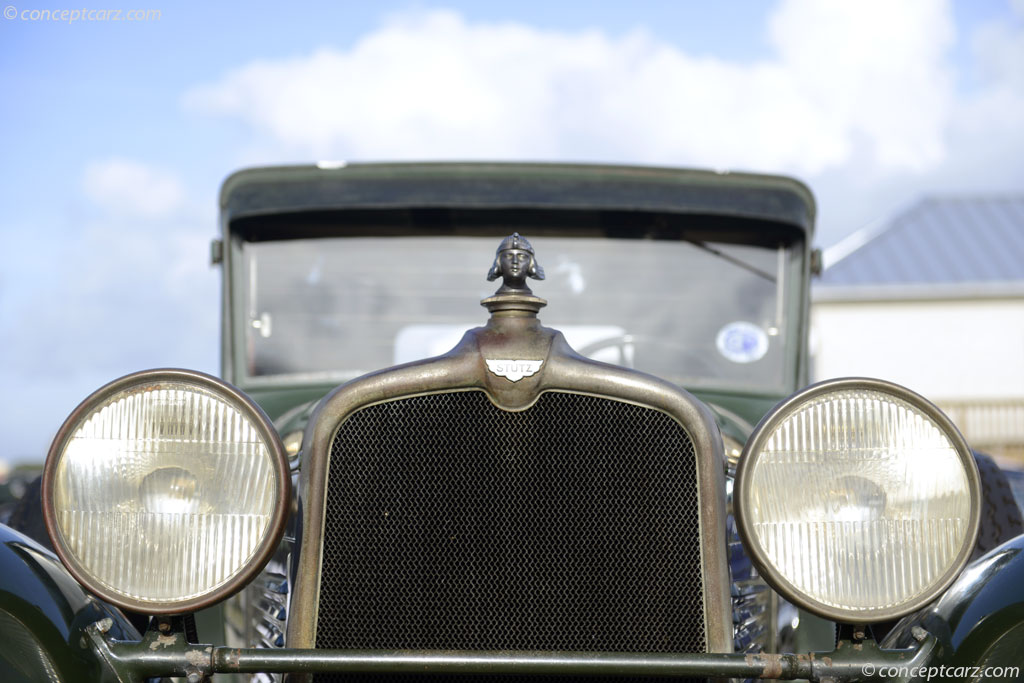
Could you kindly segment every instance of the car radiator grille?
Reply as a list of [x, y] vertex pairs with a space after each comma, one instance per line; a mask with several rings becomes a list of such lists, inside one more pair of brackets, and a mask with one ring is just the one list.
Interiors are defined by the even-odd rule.
[[331, 448], [316, 643], [317, 648], [700, 652], [706, 650], [695, 455], [691, 439], [673, 418], [657, 410], [606, 398], [548, 391], [529, 409], [515, 413], [496, 408], [480, 390], [417, 396], [368, 406], [353, 413], [340, 427]]

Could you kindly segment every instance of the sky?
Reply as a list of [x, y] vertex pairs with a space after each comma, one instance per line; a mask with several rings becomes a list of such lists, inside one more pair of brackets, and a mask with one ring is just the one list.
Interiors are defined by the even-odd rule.
[[218, 373], [219, 272], [209, 266], [209, 242], [217, 233], [216, 196], [223, 177], [243, 166], [334, 160], [523, 160], [629, 163], [792, 174], [810, 185], [820, 205], [816, 243], [825, 247], [932, 194], [976, 195], [1024, 192], [1024, 0], [738, 0], [730, 2], [385, 2], [207, 3], [141, 0], [111, 12], [104, 6], [0, 0], [0, 388], [0, 431], [7, 440], [0, 461], [41, 461], [60, 423], [85, 396], [114, 378], [138, 369], [173, 366]]

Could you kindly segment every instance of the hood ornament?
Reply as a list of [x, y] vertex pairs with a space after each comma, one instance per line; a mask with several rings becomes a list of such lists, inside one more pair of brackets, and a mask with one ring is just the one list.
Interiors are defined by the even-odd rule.
[[486, 278], [490, 281], [502, 277], [502, 284], [492, 297], [486, 298], [481, 302], [492, 314], [501, 311], [520, 311], [520, 314], [534, 315], [548, 302], [535, 296], [526, 281], [528, 277], [541, 281], [546, 278], [543, 269], [536, 260], [534, 249], [528, 240], [516, 232], [502, 240], [496, 252], [495, 258]]
[[497, 249], [494, 262], [487, 276], [488, 281], [492, 281], [501, 276], [503, 280], [503, 284], [495, 294], [514, 292], [533, 294], [526, 282], [527, 277], [539, 280], [545, 280], [544, 271], [536, 261], [534, 249], [527, 239], [523, 237], [516, 232], [504, 239]]

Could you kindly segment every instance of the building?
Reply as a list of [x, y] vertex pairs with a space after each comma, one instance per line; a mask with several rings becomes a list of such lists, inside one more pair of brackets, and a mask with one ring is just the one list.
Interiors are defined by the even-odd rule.
[[860, 230], [825, 253], [825, 272], [813, 285], [811, 352], [816, 379], [856, 375], [890, 378], [928, 397], [945, 409], [973, 446], [998, 454], [1024, 458], [1024, 195], [987, 197], [940, 197], [924, 199], [889, 221]]

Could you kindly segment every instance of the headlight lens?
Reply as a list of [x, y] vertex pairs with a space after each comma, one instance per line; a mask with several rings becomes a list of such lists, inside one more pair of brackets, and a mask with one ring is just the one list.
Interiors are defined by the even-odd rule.
[[281, 537], [290, 484], [282, 447], [266, 416], [239, 391], [212, 377], [187, 371], [160, 370], [134, 374], [104, 387], [85, 401], [65, 423], [51, 449], [44, 478], [44, 501], [48, 528], [58, 554], [75, 576], [94, 592], [120, 606], [149, 613], [179, 612], [194, 609], [227, 596], [263, 565]]
[[809, 388], [780, 405], [759, 425], [742, 455], [737, 480], [737, 515], [742, 535], [762, 573], [786, 597], [819, 615], [857, 624], [909, 614], [930, 601], [953, 580], [965, 563], [976, 538], [979, 519], [980, 484], [973, 457], [957, 430], [935, 406], [902, 387], [878, 380], [850, 379], [831, 381]]

